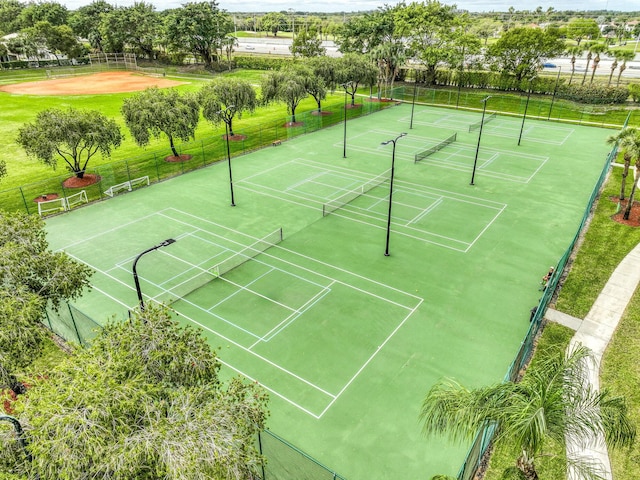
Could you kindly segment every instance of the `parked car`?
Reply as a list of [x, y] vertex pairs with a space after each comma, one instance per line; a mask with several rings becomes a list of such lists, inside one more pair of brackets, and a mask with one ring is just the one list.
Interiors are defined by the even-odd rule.
[[547, 62], [543, 64], [543, 68], [556, 68], [558, 67], [554, 64], [549, 62]]

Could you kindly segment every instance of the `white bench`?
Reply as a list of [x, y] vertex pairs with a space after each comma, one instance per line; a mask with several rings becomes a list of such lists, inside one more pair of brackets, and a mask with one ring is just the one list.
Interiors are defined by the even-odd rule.
[[134, 179], [118, 184], [112, 186], [104, 192], [108, 196], [112, 197], [116, 194], [122, 191], [132, 191], [132, 189], [143, 184], [150, 185], [149, 176], [144, 176]]

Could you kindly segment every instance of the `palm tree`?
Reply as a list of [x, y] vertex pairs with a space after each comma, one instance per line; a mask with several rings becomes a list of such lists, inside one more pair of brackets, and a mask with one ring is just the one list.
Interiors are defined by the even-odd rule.
[[591, 76], [590, 83], [592, 85], [595, 74], [597, 68], [600, 61], [600, 54], [608, 51], [608, 47], [603, 44], [594, 44], [590, 49], [591, 53], [595, 54], [595, 58], [593, 60], [592, 74]]
[[[444, 434], [455, 440], [470, 440], [480, 429], [490, 425], [497, 426], [494, 442], [516, 446], [520, 452], [515, 464], [526, 480], [538, 480], [535, 460], [545, 453], [545, 448], [550, 440], [579, 445], [588, 444], [591, 436], [603, 432], [608, 446], [630, 446], [635, 438], [635, 430], [628, 417], [624, 398], [613, 397], [605, 390], [598, 392], [587, 387], [588, 366], [586, 360], [590, 359], [590, 351], [584, 347], [578, 347], [568, 354], [559, 349], [550, 350], [545, 358], [529, 370], [520, 383], [508, 382], [497, 385], [470, 390], [451, 380], [438, 383], [429, 392], [423, 402], [420, 415], [424, 434]], [[588, 471], [594, 469], [583, 463], [582, 469]], [[568, 459], [573, 462], [580, 464], [580, 459]]]
[[625, 131], [629, 132], [621, 139], [620, 145], [621, 149], [633, 159], [635, 159], [635, 166], [634, 179], [631, 190], [623, 217], [624, 220], [628, 220], [632, 209], [638, 182], [640, 179], [640, 130], [633, 128], [627, 128]]
[[571, 75], [568, 84], [570, 85], [572, 81], [575, 71], [575, 67], [576, 59], [582, 55], [584, 51], [584, 46], [574, 46], [567, 49], [567, 54], [571, 55]]
[[619, 199], [621, 201], [625, 199], [626, 182], [632, 158], [632, 152], [627, 147], [626, 141], [628, 137], [633, 136], [635, 133], [633, 128], [625, 128], [616, 135], [612, 135], [607, 139], [607, 143], [611, 145], [618, 144], [623, 153], [624, 162]]
[[627, 61], [633, 60], [635, 56], [634, 52], [627, 50], [621, 50], [617, 52], [617, 57], [616, 57], [618, 61], [623, 61], [619, 68], [619, 74], [618, 72], [617, 82], [616, 86], [619, 86], [621, 76], [623, 72], [627, 67], [626, 65]]
[[581, 85], [584, 85], [586, 78], [589, 66], [591, 60], [593, 55], [592, 54], [591, 49], [593, 45], [592, 43], [585, 43], [583, 46], [587, 52], [587, 63], [585, 67], [585, 72], [582, 80]]

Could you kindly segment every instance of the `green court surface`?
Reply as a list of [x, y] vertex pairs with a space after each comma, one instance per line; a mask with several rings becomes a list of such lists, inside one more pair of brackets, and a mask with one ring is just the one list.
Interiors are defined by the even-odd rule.
[[[432, 384], [447, 375], [470, 387], [502, 381], [529, 326], [529, 311], [540, 300], [539, 280], [558, 260], [574, 236], [609, 149], [605, 141], [612, 131], [526, 119], [521, 145], [517, 146], [522, 118], [497, 116], [483, 126], [474, 185], [470, 185], [479, 131], [469, 127], [480, 120], [480, 114], [416, 106], [411, 130], [411, 105], [401, 105], [347, 123], [347, 158], [343, 158], [343, 124], [232, 159], [236, 207], [230, 206], [229, 171], [225, 162], [46, 220], [51, 248], [62, 250], [94, 268], [93, 289], [73, 305], [102, 324], [113, 315], [121, 319], [138, 304], [131, 270], [136, 255], [170, 237], [177, 242], [144, 255], [136, 265], [146, 301], [169, 302], [183, 322], [199, 326], [217, 351], [229, 377], [239, 372], [271, 392], [269, 428], [347, 479], [427, 479], [438, 473], [456, 475], [470, 445], [452, 445], [440, 438], [423, 438], [418, 418], [421, 401]], [[389, 256], [384, 256], [386, 236], [392, 145], [380, 145], [404, 132], [409, 134], [397, 141]], [[455, 134], [458, 139], [415, 163], [416, 154]]]

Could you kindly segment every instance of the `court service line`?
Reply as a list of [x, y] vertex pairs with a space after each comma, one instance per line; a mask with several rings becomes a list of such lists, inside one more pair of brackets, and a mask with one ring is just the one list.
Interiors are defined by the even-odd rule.
[[416, 223], [426, 216], [429, 213], [436, 208], [441, 204], [443, 203], [442, 198], [439, 198], [433, 203], [412, 219], [407, 222], [406, 225], [409, 225], [413, 223]]
[[421, 304], [423, 300], [421, 300], [407, 315], [395, 328], [375, 351], [352, 377], [333, 398], [321, 413], [320, 416], [321, 418], [346, 390], [357, 378], [360, 374], [377, 355], [380, 351], [391, 339], [413, 314]]
[[469, 247], [470, 249], [484, 233], [496, 220], [502, 212], [507, 207], [506, 203], [502, 210], [495, 215], [495, 216], [485, 227], [472, 242]]

